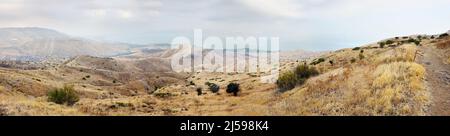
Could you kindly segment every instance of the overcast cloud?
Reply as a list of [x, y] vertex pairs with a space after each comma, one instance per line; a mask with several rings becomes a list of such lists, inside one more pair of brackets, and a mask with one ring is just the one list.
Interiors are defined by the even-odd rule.
[[223, 36], [275, 36], [280, 37], [281, 49], [329, 50], [355, 46], [376, 41], [384, 38], [402, 35], [417, 34], [432, 34], [444, 32], [450, 28], [450, 0], [444, 0], [127, 0], [0, 0], [0, 27], [43, 27], [57, 30], [75, 36], [101, 40], [136, 43], [167, 43], [177, 36], [192, 36], [195, 28], [203, 29], [204, 35]]

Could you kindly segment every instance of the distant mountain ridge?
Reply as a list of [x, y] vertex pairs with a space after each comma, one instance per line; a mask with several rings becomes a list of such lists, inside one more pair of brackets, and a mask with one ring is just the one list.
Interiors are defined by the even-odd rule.
[[129, 52], [130, 45], [122, 43], [111, 43], [96, 41], [91, 40], [82, 38], [76, 38], [54, 30], [44, 28], [32, 27], [26, 27], [22, 28], [0, 28], [0, 57], [17, 57], [17, 58], [29, 56], [30, 57], [70, 57], [82, 55], [88, 55], [102, 57], [111, 56], [125, 53]]

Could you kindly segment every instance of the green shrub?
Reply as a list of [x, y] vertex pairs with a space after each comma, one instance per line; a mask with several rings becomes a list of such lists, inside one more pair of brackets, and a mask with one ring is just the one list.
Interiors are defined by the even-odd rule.
[[48, 101], [53, 102], [59, 104], [72, 105], [79, 101], [79, 98], [74, 89], [73, 86], [67, 86], [67, 85], [62, 88], [57, 88], [52, 90], [48, 92]]
[[359, 55], [359, 59], [361, 60], [365, 58], [365, 57], [361, 52]]
[[355, 63], [356, 61], [355, 57], [354, 59], [353, 57], [350, 61], [352, 62], [350, 63]]
[[234, 96], [238, 96], [237, 95], [240, 90], [240, 85], [237, 83], [231, 83], [227, 85], [227, 87], [226, 92], [229, 93], [233, 93]]
[[351, 50], [360, 50], [360, 47], [356, 47]]
[[284, 91], [293, 89], [297, 85], [302, 85], [307, 79], [311, 77], [319, 74], [319, 73], [314, 67], [310, 67], [306, 65], [303, 64], [296, 67], [293, 72], [290, 71], [282, 74], [278, 79], [276, 83], [279, 89], [279, 91]]
[[420, 45], [420, 41], [414, 41], [414, 44], [419, 45]]
[[329, 60], [329, 63], [332, 65], [335, 63], [331, 60]]
[[443, 38], [449, 36], [449, 34], [445, 33], [440, 35], [439, 34], [439, 38]]
[[380, 47], [380, 48], [384, 48], [384, 47], [386, 43], [385, 42], [381, 42], [379, 43]]
[[387, 45], [393, 44], [395, 42], [391, 40], [388, 40], [384, 43]]
[[319, 63], [324, 62], [326, 60], [324, 58], [320, 58], [318, 59]]
[[299, 79], [306, 78], [306, 79], [312, 76], [318, 75], [319, 73], [314, 67], [310, 67], [306, 65], [300, 65], [295, 68], [294, 73], [297, 77]]
[[320, 58], [316, 60], [314, 60], [314, 61], [309, 64], [311, 65], [316, 65], [321, 63], [325, 61], [325, 59], [324, 58]]
[[210, 90], [212, 93], [216, 93], [220, 90], [220, 86], [216, 84], [212, 83], [209, 83], [208, 85]]
[[294, 73], [294, 72], [289, 71], [289, 72], [284, 73], [280, 75], [280, 76], [276, 82], [277, 85], [280, 90], [281, 91], [290, 90], [294, 88], [296, 87], [294, 86], [296, 86], [298, 82], [297, 77]]

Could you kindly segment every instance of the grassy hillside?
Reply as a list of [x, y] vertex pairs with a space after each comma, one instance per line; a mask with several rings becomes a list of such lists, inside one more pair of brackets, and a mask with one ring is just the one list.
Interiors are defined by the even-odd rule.
[[[0, 68], [0, 115], [428, 115], [432, 113], [445, 114], [449, 106], [444, 103], [449, 97], [447, 92], [450, 82], [450, 38], [446, 36], [433, 36], [417, 35], [413, 36], [391, 38], [375, 43], [353, 48], [343, 49], [324, 54], [316, 58], [305, 60], [287, 60], [281, 62], [281, 77], [295, 82], [286, 82], [275, 84], [267, 84], [259, 82], [261, 75], [254, 73], [229, 74], [200, 72], [196, 73], [173, 73], [167, 71], [166, 60], [154, 58], [135, 61], [128, 59], [107, 59], [83, 56], [73, 59], [59, 66], [32, 70], [22, 70], [10, 68]], [[61, 87], [67, 84], [73, 85], [76, 93], [80, 98], [74, 105], [57, 104], [48, 100], [47, 93], [55, 88]], [[239, 83], [240, 91], [236, 96], [225, 91], [230, 83]], [[218, 92], [210, 90], [213, 83]], [[289, 85], [289, 87], [279, 89], [281, 85]]]

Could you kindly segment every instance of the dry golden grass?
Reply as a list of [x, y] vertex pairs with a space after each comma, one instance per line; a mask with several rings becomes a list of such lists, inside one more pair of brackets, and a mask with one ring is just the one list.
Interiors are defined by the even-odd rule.
[[[430, 99], [430, 94], [424, 89], [424, 79], [425, 69], [420, 65], [413, 62], [416, 51], [416, 47], [411, 45], [404, 45], [399, 47], [387, 49], [365, 50], [365, 55], [370, 57], [351, 65], [344, 64], [343, 69], [330, 70], [310, 80], [304, 85], [281, 95], [279, 101], [273, 102], [275, 103], [266, 110], [271, 111], [271, 115], [425, 115]], [[347, 56], [341, 54], [348, 54], [348, 50], [335, 55], [340, 57]], [[328, 59], [346, 60], [342, 58], [330, 58]], [[322, 67], [328, 67], [325, 65], [318, 65]]]
[[[374, 109], [383, 113], [387, 113], [390, 115], [424, 115], [425, 106], [429, 103], [429, 95], [425, 89], [423, 82], [425, 70], [421, 65], [411, 62], [392, 62], [394, 63], [385, 64], [378, 66], [373, 75], [375, 78], [372, 85], [373, 90], [376, 97], [369, 99], [369, 106], [374, 108]], [[397, 109], [399, 109], [410, 109], [407, 111]]]
[[389, 50], [385, 51], [385, 52], [378, 55], [372, 58], [371, 61], [377, 64], [381, 64], [393, 62], [402, 61], [414, 61], [416, 53], [417, 48], [416, 46], [411, 44], [406, 44], [408, 45], [403, 45], [399, 47]]
[[76, 108], [65, 106], [60, 105], [49, 102], [47, 102], [45, 98], [35, 98], [31, 99], [25, 96], [21, 95], [11, 95], [13, 96], [0, 95], [0, 108], [4, 110], [3, 111], [5, 115], [16, 116], [44, 116], [53, 115], [51, 116], [59, 115], [63, 116], [72, 115], [87, 115], [79, 111]]

